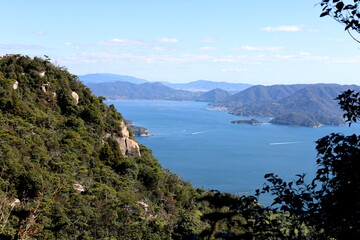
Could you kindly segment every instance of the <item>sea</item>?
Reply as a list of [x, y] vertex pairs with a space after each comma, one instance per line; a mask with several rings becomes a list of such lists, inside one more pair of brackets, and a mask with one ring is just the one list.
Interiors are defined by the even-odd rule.
[[[208, 103], [189, 101], [139, 100], [107, 100], [106, 104], [113, 104], [125, 119], [134, 121], [135, 125], [147, 128], [153, 136], [135, 138], [138, 142], [152, 150], [153, 154], [163, 166], [190, 183], [194, 186], [208, 190], [215, 190], [243, 195], [254, 194], [255, 190], [261, 188], [265, 182], [264, 175], [268, 173], [274, 173], [288, 181], [295, 179], [297, 174], [306, 173], [309, 183], [314, 176], [317, 168], [316, 163], [317, 154], [315, 141], [331, 133], [360, 134], [360, 124], [340, 126], [325, 126], [314, 128], [268, 124], [261, 125], [231, 124], [232, 120], [251, 119], [247, 117], [237, 116], [208, 107]], [[258, 200], [265, 205], [270, 205], [273, 197], [265, 195]], [[261, 121], [268, 121], [268, 119], [256, 118]]]

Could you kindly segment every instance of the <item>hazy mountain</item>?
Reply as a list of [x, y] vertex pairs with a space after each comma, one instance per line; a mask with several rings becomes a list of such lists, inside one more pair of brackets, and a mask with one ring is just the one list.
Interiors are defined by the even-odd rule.
[[173, 89], [162, 84], [158, 82], [154, 83], [149, 83], [135, 84], [127, 82], [107, 82], [105, 83], [88, 84], [88, 87], [92, 90], [95, 95], [99, 96], [103, 96], [112, 99], [152, 99], [175, 100], [194, 100], [203, 93], [198, 93], [187, 91]]
[[220, 101], [230, 96], [231, 94], [223, 89], [217, 88], [210, 91], [206, 92], [199, 96], [196, 100], [198, 101], [213, 102]]
[[225, 99], [226, 104], [233, 102], [234, 103], [254, 103], [273, 102], [290, 95], [301, 89], [307, 85], [298, 84], [296, 85], [279, 85], [265, 86], [261, 85], [253, 86], [231, 96]]
[[148, 82], [147, 80], [129, 76], [121, 75], [106, 73], [93, 73], [95, 74], [80, 75], [79, 78], [83, 83], [87, 85], [88, 84], [100, 83], [109, 82], [116, 82], [120, 81], [133, 83], [138, 84]]
[[163, 84], [172, 88], [191, 91], [207, 91], [212, 90], [218, 88], [223, 89], [227, 91], [238, 92], [243, 90], [252, 86], [253, 85], [241, 83], [239, 83], [217, 82], [204, 80], [200, 80], [196, 81], [187, 83], [176, 83], [162, 82]]
[[227, 98], [223, 100], [213, 104], [213, 106], [227, 109], [228, 112], [239, 115], [248, 116], [268, 117], [275, 118], [272, 122], [280, 124], [309, 126], [328, 125], [339, 125], [343, 123], [342, 118], [342, 112], [334, 99], [341, 93], [348, 89], [355, 89], [359, 91], [360, 87], [355, 85], [319, 84], [311, 85], [284, 85], [262, 86], [255, 86]]

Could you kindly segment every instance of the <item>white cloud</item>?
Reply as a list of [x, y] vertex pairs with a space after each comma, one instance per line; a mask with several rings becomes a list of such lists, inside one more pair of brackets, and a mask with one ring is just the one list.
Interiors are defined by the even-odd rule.
[[273, 27], [269, 27], [271, 26], [264, 28], [263, 28], [259, 30], [266, 31], [279, 31], [294, 32], [303, 31], [302, 26], [298, 25], [282, 25], [284, 26]]
[[[225, 63], [240, 64], [259, 64], [269, 62], [278, 62], [285, 63], [291, 61], [319, 61], [333, 63], [360, 63], [360, 57], [335, 58], [327, 56], [320, 56], [314, 55], [308, 52], [300, 52], [296, 54], [282, 55], [284, 54], [272, 54], [244, 55], [228, 55], [216, 56], [209, 54], [192, 54], [188, 53], [182, 54], [162, 54], [159, 52], [152, 54], [141, 54], [137, 52], [130, 52], [126, 50], [112, 50], [105, 52], [91, 52], [75, 53], [72, 55], [63, 59], [64, 63], [102, 63], [123, 64], [127, 63], [144, 64], [178, 64], [201, 63], [220, 63], [227, 64]], [[229, 68], [223, 67], [222, 72], [242, 72], [249, 70], [245, 68]]]
[[156, 39], [156, 41], [160, 42], [175, 43], [179, 42], [179, 40], [175, 38], [171, 38], [164, 37]]
[[319, 32], [321, 30], [317, 29], [307, 29], [308, 32]]
[[305, 61], [323, 61], [330, 60], [331, 58], [327, 56], [320, 56], [312, 55], [311, 53], [307, 52], [299, 52], [301, 53], [290, 55], [274, 55], [275, 59], [280, 60], [288, 60]]
[[156, 51], [166, 51], [166, 48], [162, 47], [153, 47], [152, 49]]
[[244, 68], [228, 68], [226, 69], [221, 69], [221, 72], [247, 72], [251, 70]]
[[204, 38], [206, 39], [202, 39], [201, 42], [208, 43], [212, 43], [216, 41], [216, 39], [214, 38]]
[[39, 35], [43, 35], [47, 33], [44, 31], [36, 31], [35, 34]]
[[201, 47], [200, 50], [206, 51], [210, 51], [217, 50], [217, 48], [208, 46], [203, 46], [205, 47]]
[[0, 49], [9, 50], [41, 50], [45, 49], [45, 47], [37, 45], [33, 45], [19, 44], [0, 44]]
[[338, 42], [343, 42], [344, 40], [345, 39], [338, 38], [334, 38], [330, 37], [329, 39], [328, 37], [328, 40]]
[[238, 47], [231, 49], [234, 50], [238, 50], [255, 51], [280, 51], [284, 49], [284, 47], [270, 46], [241, 46], [243, 47]]
[[69, 42], [65, 42], [64, 45], [69, 46], [73, 45], [73, 43]]
[[83, 44], [84, 46], [91, 45], [108, 46], [128, 46], [126, 47], [133, 46], [144, 46], [148, 44], [145, 42], [136, 40], [128, 39], [112, 38], [114, 39], [112, 39], [105, 41], [91, 43]]
[[128, 39], [123, 39], [116, 38], [109, 40], [107, 43], [115, 45], [147, 45], [147, 43], [141, 41]]
[[330, 60], [331, 63], [337, 63], [352, 64], [354, 63], [359, 64], [360, 62], [360, 56], [356, 56], [354, 57], [339, 57], [331, 59]]

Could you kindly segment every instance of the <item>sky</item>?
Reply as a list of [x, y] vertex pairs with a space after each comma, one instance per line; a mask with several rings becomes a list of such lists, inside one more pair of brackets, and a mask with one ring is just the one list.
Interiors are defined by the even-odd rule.
[[344, 30], [344, 26], [329, 17], [320, 18], [321, 7], [317, 4], [320, 0], [186, 0], [52, 0], [0, 0], [0, 55], [19, 53], [25, 55], [42, 57], [47, 54], [56, 65], [66, 67], [72, 74], [81, 75], [92, 73], [109, 73], [133, 76], [151, 81], [185, 82], [205, 80], [268, 85], [278, 84], [317, 83], [360, 84], [360, 44], [353, 40]]

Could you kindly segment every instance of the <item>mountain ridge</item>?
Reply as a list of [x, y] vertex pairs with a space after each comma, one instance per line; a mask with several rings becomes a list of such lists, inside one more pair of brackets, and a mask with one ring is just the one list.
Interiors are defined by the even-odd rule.
[[96, 96], [103, 96], [110, 99], [146, 99], [150, 100], [154, 99], [161, 100], [198, 101], [213, 102], [216, 100], [221, 100], [231, 94], [226, 91], [221, 89], [215, 89], [208, 92], [194, 92], [183, 90], [174, 89], [164, 85], [160, 82], [148, 82], [140, 84], [135, 84], [127, 82], [109, 82], [105, 83], [87, 84]]
[[217, 102], [211, 105], [220, 109], [225, 109], [231, 114], [256, 117], [266, 117], [275, 118], [270, 122], [279, 124], [294, 125], [313, 127], [324, 125], [340, 125], [344, 124], [342, 117], [342, 112], [334, 99], [341, 93], [349, 88], [354, 89], [360, 89], [360, 86], [354, 85], [322, 84], [300, 84], [296, 85], [289, 85], [255, 86]]

